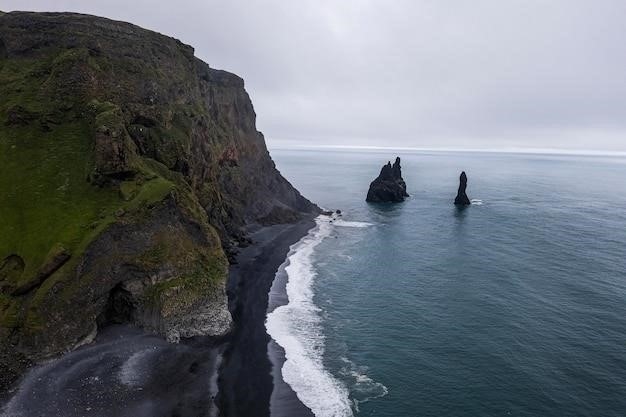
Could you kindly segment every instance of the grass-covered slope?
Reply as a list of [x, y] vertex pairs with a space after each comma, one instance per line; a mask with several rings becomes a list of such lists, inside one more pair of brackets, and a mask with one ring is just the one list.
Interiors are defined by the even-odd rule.
[[193, 56], [193, 49], [174, 39], [121, 22], [77, 14], [14, 12], [0, 15], [0, 223], [0, 387], [8, 385], [30, 363], [74, 347], [101, 325], [114, 321], [130, 321], [175, 340], [198, 334], [222, 334], [231, 326], [224, 288], [227, 271], [225, 249], [244, 238], [246, 224], [291, 221], [319, 210], [299, 194], [275, 169], [260, 133], [256, 131], [254, 110], [238, 76], [212, 69]]
[[[80, 84], [68, 81], [76, 67], [86, 66], [88, 73], [98, 66], [81, 48], [66, 50], [50, 50], [41, 57], [4, 57], [0, 62], [0, 186], [0, 341], [3, 363], [0, 367], [8, 381], [33, 360], [70, 348], [91, 333], [98, 319], [106, 309], [112, 288], [133, 276], [112, 272], [123, 262], [132, 264], [147, 277], [161, 265], [168, 264], [172, 270], [135, 297], [137, 316], [128, 319], [176, 339], [181, 331], [194, 334], [176, 322], [167, 322], [168, 311], [188, 312], [207, 297], [199, 291], [212, 291], [222, 298], [226, 269], [226, 260], [218, 239], [191, 190], [183, 178], [156, 161], [140, 155], [128, 133], [120, 106], [107, 101], [101, 102]], [[183, 231], [151, 230], [159, 222], [149, 220], [167, 199], [181, 200], [180, 211], [186, 210], [188, 221], [200, 224], [205, 230], [202, 243]], [[122, 251], [108, 248], [112, 253], [100, 255], [93, 260], [104, 264], [91, 273], [76, 270], [89, 265], [85, 257], [87, 250], [114, 225], [128, 235], [133, 226], [139, 234], [152, 233], [149, 240], [137, 241], [123, 235], [117, 242], [131, 241], [135, 246]], [[217, 308], [227, 315], [224, 300]], [[142, 221], [151, 225], [141, 228]], [[142, 315], [159, 319], [143, 319]]]

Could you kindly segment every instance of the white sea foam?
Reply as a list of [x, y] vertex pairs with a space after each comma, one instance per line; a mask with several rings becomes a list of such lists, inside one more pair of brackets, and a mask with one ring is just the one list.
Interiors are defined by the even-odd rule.
[[352, 400], [356, 411], [359, 412], [359, 405], [373, 399], [382, 397], [388, 394], [388, 388], [379, 382], [374, 381], [371, 377], [366, 374], [367, 370], [367, 367], [357, 365], [346, 357], [339, 358], [344, 362], [345, 365], [340, 373], [350, 380], [350, 389], [352, 392]]
[[347, 221], [340, 219], [338, 219], [334, 221], [334, 225], [341, 227], [363, 228], [364, 228], [372, 226], [372, 223], [353, 221]]
[[471, 199], [471, 204], [479, 206], [483, 204], [483, 201], [479, 199]]
[[286, 360], [282, 368], [282, 376], [284, 381], [291, 386], [302, 403], [312, 410], [316, 417], [349, 417], [353, 415], [348, 388], [325, 369], [323, 364], [324, 340], [321, 325], [320, 310], [313, 302], [313, 284], [316, 274], [312, 259], [315, 248], [331, 233], [333, 225], [327, 220], [318, 217], [316, 227], [306, 236], [293, 246], [287, 259], [285, 270], [288, 276], [286, 288], [289, 301], [287, 305], [278, 307], [268, 315], [266, 322], [267, 333], [285, 350]]

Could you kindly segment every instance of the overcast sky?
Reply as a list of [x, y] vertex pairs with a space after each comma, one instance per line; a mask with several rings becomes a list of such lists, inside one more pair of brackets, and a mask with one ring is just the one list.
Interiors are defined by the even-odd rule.
[[244, 78], [257, 113], [257, 124], [271, 146], [296, 145], [389, 146], [431, 148], [553, 148], [626, 151], [626, 1], [620, 0], [385, 0], [268, 0], [172, 0], [0, 0], [1, 10], [73, 11], [95, 14], [126, 21], [178, 38], [195, 47], [196, 55], [214, 67], [231, 71]]

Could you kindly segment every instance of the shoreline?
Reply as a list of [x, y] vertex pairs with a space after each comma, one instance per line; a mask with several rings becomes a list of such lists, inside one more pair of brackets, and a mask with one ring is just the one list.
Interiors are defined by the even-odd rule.
[[[274, 385], [270, 400], [270, 417], [290, 417], [294, 416], [305, 417], [315, 417], [310, 409], [302, 404], [293, 390], [283, 379], [282, 372], [282, 368], [286, 360], [286, 354], [284, 349], [274, 340], [270, 337], [268, 345], [268, 356], [272, 365], [272, 376]], [[288, 256], [292, 253], [291, 248], [283, 262], [278, 269], [269, 294], [268, 313], [281, 306], [287, 305], [289, 301], [286, 288], [289, 277], [284, 268], [289, 265]]]
[[268, 226], [249, 233], [253, 243], [239, 252], [236, 264], [231, 265], [227, 286], [229, 305], [235, 324], [232, 333], [224, 338], [196, 337], [173, 344], [132, 325], [115, 325], [102, 329], [95, 341], [30, 369], [4, 395], [0, 404], [0, 415], [38, 415], [52, 410], [60, 417], [88, 416], [106, 417], [113, 410], [117, 416], [149, 417], [176, 415], [183, 417], [213, 416], [270, 417], [270, 401], [275, 383], [289, 407], [276, 416], [313, 417], [312, 413], [301, 403], [287, 384], [281, 381], [275, 382], [273, 371], [275, 362], [270, 357], [268, 345], [271, 339], [264, 328], [270, 291], [278, 270], [285, 261], [292, 245], [297, 242], [315, 226], [313, 216], [297, 223]]
[[[229, 297], [229, 307], [235, 323], [235, 327], [227, 342], [219, 371], [218, 380], [219, 393], [216, 401], [222, 415], [242, 417], [266, 417], [284, 415], [295, 417], [309, 417], [313, 416], [310, 410], [301, 403], [286, 383], [277, 380], [274, 372], [276, 356], [271, 358], [269, 345], [271, 340], [265, 328], [265, 324], [271, 289], [280, 267], [286, 260], [291, 246], [296, 243], [316, 225], [313, 216], [294, 224], [287, 224], [264, 227], [250, 234], [253, 243], [240, 251], [236, 258], [237, 263], [231, 266], [227, 289]], [[274, 407], [270, 411], [270, 405], [275, 383], [280, 393], [284, 410]]]
[[[354, 416], [348, 387], [325, 366], [324, 353], [326, 349], [322, 311], [315, 302], [315, 283], [318, 272], [315, 263], [316, 247], [333, 234], [335, 224], [350, 227], [360, 225], [354, 222], [344, 222], [336, 217], [329, 218], [320, 217], [316, 219], [316, 226], [291, 247], [285, 261], [278, 270], [269, 297], [269, 306], [265, 327], [272, 340], [268, 346], [270, 360], [274, 364], [273, 373], [275, 386], [270, 401], [271, 417], [281, 417], [348, 416]], [[302, 404], [306, 405], [306, 410], [302, 411]]]

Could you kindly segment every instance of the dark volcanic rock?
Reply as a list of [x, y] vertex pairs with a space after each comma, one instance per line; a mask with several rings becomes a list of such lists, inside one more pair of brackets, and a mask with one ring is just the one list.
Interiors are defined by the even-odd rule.
[[7, 118], [5, 124], [7, 126], [25, 126], [37, 119], [38, 116], [34, 113], [29, 111], [20, 105], [17, 105], [12, 107], [7, 110]]
[[[7, 54], [6, 47], [1, 39], [0, 40], [0, 59], [2, 59], [6, 58]], [[1, 15], [4, 13], [0, 12], [0, 16]]]
[[464, 171], [460, 174], [460, 182], [457, 195], [454, 201], [454, 204], [460, 206], [466, 206], [471, 204], [470, 200], [466, 194], [467, 182], [467, 177]]
[[232, 327], [225, 289], [228, 273], [228, 254], [233, 252], [238, 242], [245, 242], [249, 226], [289, 223], [317, 215], [321, 210], [298, 192], [278, 171], [268, 152], [263, 135], [256, 129], [254, 108], [240, 76], [212, 68], [194, 56], [194, 48], [175, 39], [126, 23], [81, 14], [12, 12], [0, 16], [0, 196], [0, 395], [28, 366], [75, 348], [93, 337], [99, 324], [124, 319], [173, 341], [202, 335], [220, 337]]
[[380, 174], [370, 185], [366, 200], [368, 202], [399, 202], [404, 201], [405, 197], [409, 196], [406, 191], [406, 185], [401, 175], [400, 157], [397, 157], [393, 165], [389, 162], [382, 167]]

